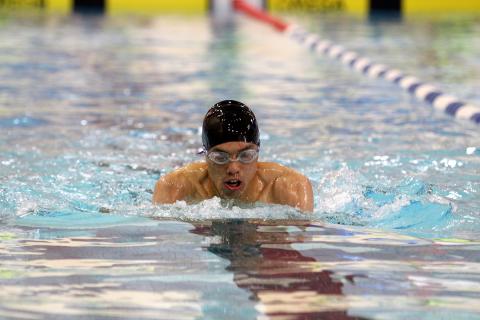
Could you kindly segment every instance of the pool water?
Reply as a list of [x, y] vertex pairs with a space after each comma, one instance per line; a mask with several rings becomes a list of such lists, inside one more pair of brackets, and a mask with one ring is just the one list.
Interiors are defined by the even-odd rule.
[[[267, 27], [239, 16], [231, 25], [220, 25], [205, 16], [94, 17], [10, 13], [0, 15], [0, 286], [0, 317], [7, 319], [107, 319], [120, 318], [143, 319], [479, 319], [480, 243], [480, 127], [451, 118], [418, 101], [391, 84], [363, 77], [336, 62], [315, 55]], [[227, 98], [242, 100], [253, 108], [261, 125], [261, 161], [275, 161], [299, 170], [312, 180], [315, 198], [314, 215], [304, 215], [289, 207], [261, 204], [239, 207], [215, 198], [196, 204], [151, 205], [152, 188], [159, 176], [192, 161], [203, 161], [196, 153], [201, 146], [200, 127], [203, 116], [211, 104]], [[423, 16], [391, 21], [371, 21], [339, 15], [288, 15], [285, 18], [378, 62], [399, 68], [477, 105], [480, 99], [476, 86], [480, 77], [480, 17], [476, 15]]]

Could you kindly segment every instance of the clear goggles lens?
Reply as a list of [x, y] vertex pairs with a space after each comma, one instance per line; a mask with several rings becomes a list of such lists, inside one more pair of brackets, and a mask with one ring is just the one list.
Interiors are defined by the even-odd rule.
[[237, 154], [237, 156], [235, 160], [231, 158], [229, 153], [225, 152], [218, 151], [214, 151], [207, 153], [207, 157], [213, 162], [221, 165], [226, 164], [231, 161], [238, 161], [244, 164], [248, 164], [252, 162], [256, 159], [258, 158], [258, 151], [254, 149], [247, 149]]

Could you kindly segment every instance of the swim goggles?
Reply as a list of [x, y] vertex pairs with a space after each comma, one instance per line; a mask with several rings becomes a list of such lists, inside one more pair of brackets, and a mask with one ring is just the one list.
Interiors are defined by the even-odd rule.
[[238, 161], [244, 164], [248, 164], [251, 163], [258, 158], [258, 150], [252, 149], [248, 149], [243, 151], [242, 151], [237, 154], [236, 159], [232, 159], [229, 153], [221, 151], [213, 151], [207, 153], [207, 157], [213, 162], [219, 165], [223, 165], [231, 162]]

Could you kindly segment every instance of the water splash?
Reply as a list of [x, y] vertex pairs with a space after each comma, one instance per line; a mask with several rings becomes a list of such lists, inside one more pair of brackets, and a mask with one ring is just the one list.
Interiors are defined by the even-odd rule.
[[393, 230], [404, 233], [429, 237], [448, 234], [456, 224], [460, 217], [455, 215], [456, 206], [452, 200], [443, 196], [441, 190], [418, 179], [410, 178], [404, 179], [397, 185], [386, 187], [366, 185], [369, 181], [359, 173], [347, 167], [329, 172], [322, 178], [316, 187], [316, 199], [315, 217], [333, 223], [349, 225], [358, 225]]
[[[0, 197], [1, 216], [13, 216], [24, 221], [48, 221], [68, 225], [67, 220], [71, 219], [77, 223], [83, 219], [95, 221], [101, 225], [110, 221], [108, 217], [120, 217], [124, 216], [160, 219], [197, 220], [212, 219], [309, 219], [338, 224], [364, 226], [392, 230], [404, 233], [429, 237], [451, 235], [465, 220], [465, 216], [457, 213], [456, 199], [448, 191], [414, 178], [404, 179], [395, 185], [370, 186], [368, 179], [359, 172], [346, 166], [326, 173], [318, 182], [314, 181], [315, 209], [313, 215], [306, 215], [293, 208], [286, 206], [261, 204], [249, 205], [240, 205], [217, 198], [209, 199], [196, 204], [189, 204], [179, 201], [171, 205], [152, 206], [151, 201], [151, 190], [158, 175], [145, 168], [113, 162], [107, 165], [93, 159], [81, 159], [77, 157], [64, 156], [47, 161], [52, 165], [45, 174], [34, 179], [28, 184], [20, 178], [6, 184]], [[478, 225], [479, 219], [469, 214], [469, 221]], [[113, 182], [112, 175], [118, 175]]]
[[267, 220], [290, 219], [295, 219], [304, 220], [310, 218], [292, 207], [279, 205], [257, 204], [236, 204], [233, 202], [215, 197], [192, 205], [190, 205], [183, 201], [178, 201], [171, 205], [162, 205], [156, 206], [152, 216], [162, 218], [175, 218], [183, 220], [197, 220], [220, 219], [260, 219]]

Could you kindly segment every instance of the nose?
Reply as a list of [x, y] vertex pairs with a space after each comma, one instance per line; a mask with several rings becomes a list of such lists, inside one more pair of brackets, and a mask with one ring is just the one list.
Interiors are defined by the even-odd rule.
[[240, 169], [240, 165], [238, 161], [230, 161], [227, 168], [227, 174], [230, 175], [235, 175], [239, 173]]

